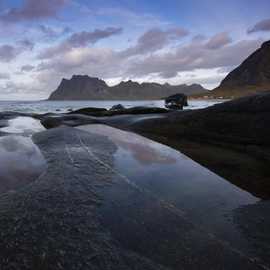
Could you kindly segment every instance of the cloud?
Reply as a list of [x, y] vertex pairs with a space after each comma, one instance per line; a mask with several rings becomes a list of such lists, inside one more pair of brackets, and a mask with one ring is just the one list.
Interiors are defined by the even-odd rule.
[[70, 27], [58, 28], [60, 27], [52, 27], [45, 25], [41, 24], [43, 25], [39, 25], [38, 28], [40, 31], [46, 38], [51, 39], [56, 38], [69, 33], [72, 31]]
[[[103, 31], [101, 36], [99, 31], [90, 32], [91, 35], [84, 35], [79, 34], [73, 35], [57, 46], [49, 48], [42, 52], [38, 57], [44, 60], [38, 67], [39, 73], [42, 75], [38, 78], [44, 80], [42, 73], [46, 74], [50, 73], [50, 70], [56, 70], [55, 74], [59, 76], [70, 75], [74, 73], [85, 73], [104, 78], [111, 78], [124, 75], [126, 68], [133, 62], [129, 60], [130, 56], [134, 56], [136, 54], [142, 54], [150, 52], [154, 52], [165, 47], [173, 41], [178, 40], [187, 35], [187, 31], [180, 28], [172, 28], [165, 31], [156, 28], [148, 31], [138, 38], [137, 44], [135, 46], [122, 51], [117, 51], [107, 48], [102, 48], [84, 47], [89, 42], [96, 42], [97, 40], [106, 36], [104, 33], [108, 33], [108, 36], [114, 34], [120, 33], [120, 29], [112, 31]], [[164, 72], [163, 75], [169, 78], [175, 76], [177, 72], [173, 72]], [[46, 79], [51, 75], [45, 75]]]
[[19, 54], [23, 53], [24, 51], [31, 50], [34, 48], [34, 43], [26, 39], [25, 40], [21, 40], [16, 43], [19, 45], [15, 46], [7, 44], [1, 45], [0, 46], [0, 62], [9, 62], [16, 58]]
[[35, 45], [33, 42], [27, 39], [22, 39], [24, 40], [21, 40], [18, 42], [19, 46], [22, 50], [33, 50]]
[[174, 41], [178, 41], [182, 38], [188, 35], [188, 31], [184, 29], [180, 28], [173, 28], [165, 30], [164, 30], [157, 28], [153, 28], [144, 33], [138, 40], [136, 45], [125, 50], [122, 53], [123, 56], [130, 56], [139, 55], [151, 52], [154, 52], [163, 48], [171, 42]]
[[232, 42], [232, 40], [228, 33], [227, 32], [223, 32], [215, 35], [211, 38], [210, 39], [206, 44], [206, 48], [211, 49], [209, 50], [214, 50], [219, 49]]
[[43, 1], [31, 0], [24, 0], [24, 1], [21, 7], [17, 8], [12, 8], [10, 9], [5, 13], [0, 16], [0, 20], [7, 22], [15, 22], [27, 20], [33, 20], [45, 18], [52, 17], [56, 16], [59, 11], [65, 6], [68, 1], [69, 0], [47, 0]]
[[139, 59], [130, 65], [126, 73], [137, 77], [157, 73], [164, 77], [164, 73], [188, 71], [198, 69], [207, 69], [223, 67], [230, 67], [238, 65], [248, 56], [262, 44], [263, 40], [259, 39], [257, 40], [244, 40], [216, 49], [216, 53], [214, 53], [210, 50], [206, 48], [205, 44], [199, 44], [192, 42], [185, 46], [180, 46], [174, 51], [168, 53], [156, 55], [152, 55], [143, 59]]
[[105, 78], [108, 74], [112, 75], [116, 75], [120, 70], [120, 65], [123, 61], [118, 61], [119, 59], [117, 53], [110, 49], [94, 48], [84, 47], [86, 48], [74, 48], [66, 52], [60, 56], [58, 56], [41, 63], [36, 70], [43, 72], [43, 71], [50, 72], [52, 71], [59, 74], [63, 75], [68, 74], [72, 75], [74, 73], [82, 74], [86, 72], [93, 75]]
[[71, 46], [74, 47], [81, 47], [85, 46], [90, 43], [93, 44], [97, 42], [102, 39], [107, 38], [111, 36], [121, 34], [123, 30], [122, 28], [109, 27], [103, 30], [99, 29], [97, 29], [91, 32], [84, 31], [76, 33], [75, 33], [70, 37], [68, 38], [66, 42]]
[[76, 5], [73, 0], [72, 4], [79, 7], [83, 16], [90, 16], [93, 18], [97, 18], [101, 17], [108, 18], [116, 18], [118, 22], [122, 25], [129, 26], [133, 28], [141, 28], [145, 29], [152, 28], [158, 26], [168, 26], [172, 23], [166, 20], [165, 20], [156, 14], [152, 14], [143, 12], [135, 12], [131, 9], [123, 6], [125, 5], [111, 7], [107, 7], [100, 4], [96, 5], [92, 3], [95, 1], [88, 1], [87, 4], [84, 4], [76, 2]]
[[97, 29], [93, 31], [84, 31], [72, 34], [72, 35], [58, 45], [56, 46], [50, 47], [46, 49], [39, 54], [39, 59], [47, 59], [52, 58], [59, 55], [67, 52], [73, 49], [74, 48], [87, 46], [89, 44], [94, 44], [103, 39], [108, 38], [112, 36], [121, 34], [123, 30], [122, 31], [122, 28], [111, 27], [107, 27], [109, 28], [101, 29]]
[[255, 32], [264, 31], [270, 31], [270, 19], [267, 19], [263, 20], [257, 23], [252, 27], [249, 29], [248, 29], [247, 33], [250, 34]]
[[10, 78], [10, 75], [6, 73], [0, 73], [0, 80], [5, 80]]
[[15, 58], [18, 54], [18, 52], [16, 48], [10, 45], [1, 45], [0, 48], [0, 62], [9, 62]]
[[[235, 42], [224, 42], [225, 38], [215, 38], [229, 36], [226, 34], [219, 34], [209, 38], [201, 37], [195, 38], [191, 38], [189, 42], [181, 43], [176, 43], [168, 50], [171, 40], [174, 41], [174, 36], [170, 39], [155, 39], [159, 45], [148, 43], [148, 31], [140, 37], [139, 36], [137, 43], [129, 48], [119, 51], [109, 48], [85, 47], [75, 47], [65, 50], [60, 53], [42, 60], [37, 69], [36, 79], [44, 84], [49, 83], [48, 89], [55, 89], [61, 77], [69, 77], [75, 74], [87, 74], [91, 76], [96, 76], [105, 79], [121, 78], [122, 80], [129, 79], [156, 78], [160, 80], [167, 80], [174, 81], [181, 76], [183, 81], [182, 73], [204, 70], [209, 74], [209, 70], [217, 70], [210, 76], [215, 76], [214, 83], [225, 75], [217, 72], [222, 68], [228, 70], [238, 65], [249, 55], [261, 45], [263, 41], [262, 39], [246, 40]], [[213, 40], [218, 40], [214, 50], [209, 48], [209, 43], [213, 43]], [[196, 82], [200, 82], [203, 77], [199, 77]], [[136, 53], [138, 57], [133, 57]], [[205, 81], [210, 79], [205, 77]], [[163, 47], [165, 50], [158, 49]]]
[[164, 71], [159, 73], [160, 77], [165, 78], [163, 79], [168, 79], [176, 77], [178, 73], [177, 71]]
[[21, 72], [27, 72], [32, 71], [35, 67], [31, 65], [25, 65], [21, 67]]

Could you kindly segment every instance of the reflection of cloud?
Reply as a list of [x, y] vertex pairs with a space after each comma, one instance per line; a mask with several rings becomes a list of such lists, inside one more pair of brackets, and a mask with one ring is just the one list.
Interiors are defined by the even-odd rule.
[[31, 139], [22, 137], [10, 136], [0, 138], [0, 193], [22, 186], [32, 181], [41, 174], [45, 167], [45, 161], [42, 155], [37, 147], [32, 143]]
[[[171, 164], [176, 163], [176, 159], [169, 155], [168, 155], [166, 150], [164, 150], [163, 146], [148, 139], [136, 134], [124, 131], [108, 126], [101, 124], [94, 124], [96, 125], [82, 126], [81, 125], [80, 129], [87, 131], [91, 133], [100, 135], [105, 136], [115, 144], [120, 147], [127, 151], [139, 162], [144, 165], [157, 164]], [[169, 147], [167, 151], [170, 151]], [[161, 151], [160, 146], [162, 149]]]
[[116, 138], [117, 145], [123, 148], [131, 153], [134, 158], [140, 163], [143, 165], [160, 164], [172, 164], [176, 162], [176, 160], [170, 156], [166, 155], [157, 149], [153, 147], [151, 147], [150, 143], [145, 142], [143, 139], [141, 141], [137, 142], [131, 142], [123, 140], [117, 140]]

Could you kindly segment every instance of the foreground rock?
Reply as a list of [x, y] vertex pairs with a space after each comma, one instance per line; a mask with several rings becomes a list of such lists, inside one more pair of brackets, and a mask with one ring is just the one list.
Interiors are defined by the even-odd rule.
[[[76, 126], [84, 124], [101, 123], [124, 129], [130, 130], [178, 149], [193, 159], [237, 185], [262, 198], [270, 198], [270, 168], [269, 164], [270, 160], [270, 144], [269, 140], [270, 136], [270, 93], [267, 92], [256, 95], [243, 98], [220, 104], [204, 109], [191, 111], [171, 112], [164, 109], [142, 108], [133, 108], [115, 112], [105, 111], [100, 113], [100, 117], [94, 117], [90, 115], [70, 115], [46, 116], [42, 121], [43, 125], [48, 128], [56, 127], [61, 125]], [[152, 112], [149, 114], [142, 114], [145, 112]], [[132, 110], [135, 115], [132, 115]]]
[[107, 112], [107, 109], [103, 108], [87, 107], [88, 108], [84, 108], [69, 112], [71, 113], [69, 114], [81, 114], [85, 115], [98, 116], [102, 115]]
[[263, 252], [258, 252], [258, 239], [247, 242], [233, 222], [234, 210], [242, 206], [256, 203], [257, 199], [242, 191], [173, 150], [133, 134], [101, 126], [84, 126], [80, 130], [72, 128], [57, 128], [34, 135], [34, 140], [47, 160], [48, 168], [46, 172], [28, 187], [12, 193], [3, 194], [0, 198], [0, 268], [4, 270], [19, 269], [73, 269], [111, 269], [188, 269], [192, 270], [203, 269], [226, 269], [230, 270], [241, 269], [253, 270], [266, 269], [270, 266], [269, 257], [269, 246], [264, 246]]
[[51, 114], [43, 115], [39, 117], [41, 120], [41, 124], [47, 129], [61, 126], [61, 125], [74, 127], [76, 126], [90, 124], [102, 123], [104, 118], [108, 117], [117, 116], [122, 116], [124, 117], [130, 115], [136, 115], [141, 118], [143, 118], [148, 115], [151, 117], [156, 115], [165, 114], [169, 112], [167, 109], [150, 107], [134, 107], [130, 108], [126, 108], [117, 110], [110, 110], [95, 108], [85, 108], [70, 112], [66, 114]]
[[228, 179], [238, 185], [261, 197], [270, 198], [270, 132], [270, 93], [268, 92], [235, 100], [217, 105], [204, 109], [191, 111], [175, 112], [170, 113], [158, 118], [146, 118], [139, 121], [131, 121], [128, 123], [120, 118], [117, 122], [112, 119], [108, 119], [103, 123], [136, 132], [169, 145], [180, 150], [200, 163]]
[[93, 124], [99, 123], [98, 119], [94, 117], [84, 115], [80, 114], [72, 114], [68, 115], [50, 115], [42, 117], [41, 123], [44, 127], [48, 129], [58, 127], [63, 125], [64, 126], [69, 126], [71, 127], [80, 125]]

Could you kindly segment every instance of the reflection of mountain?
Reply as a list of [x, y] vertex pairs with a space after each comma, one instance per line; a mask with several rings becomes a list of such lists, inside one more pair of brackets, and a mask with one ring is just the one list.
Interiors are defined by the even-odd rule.
[[53, 92], [49, 98], [49, 100], [143, 100], [160, 99], [178, 93], [182, 93], [188, 95], [208, 92], [201, 85], [193, 84], [189, 86], [184, 84], [175, 86], [167, 84], [149, 83], [139, 83], [131, 81], [123, 82], [115, 86], [111, 87], [108, 86], [105, 81], [97, 78], [93, 78], [88, 76], [74, 75], [70, 80], [64, 79], [62, 81], [58, 88]]

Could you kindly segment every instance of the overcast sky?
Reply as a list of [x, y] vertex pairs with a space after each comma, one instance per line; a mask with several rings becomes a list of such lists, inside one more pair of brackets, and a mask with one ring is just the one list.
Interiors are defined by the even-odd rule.
[[153, 1], [139, 0], [0, 0], [0, 99], [45, 99], [58, 85], [63, 77], [69, 78], [74, 74], [85, 74], [102, 78], [110, 85], [115, 84], [122, 80], [168, 82], [173, 84], [192, 83], [199, 83], [210, 89], [216, 87], [229, 71], [239, 64], [251, 53], [261, 45], [263, 41], [270, 39], [270, 0], [157, 0]]

